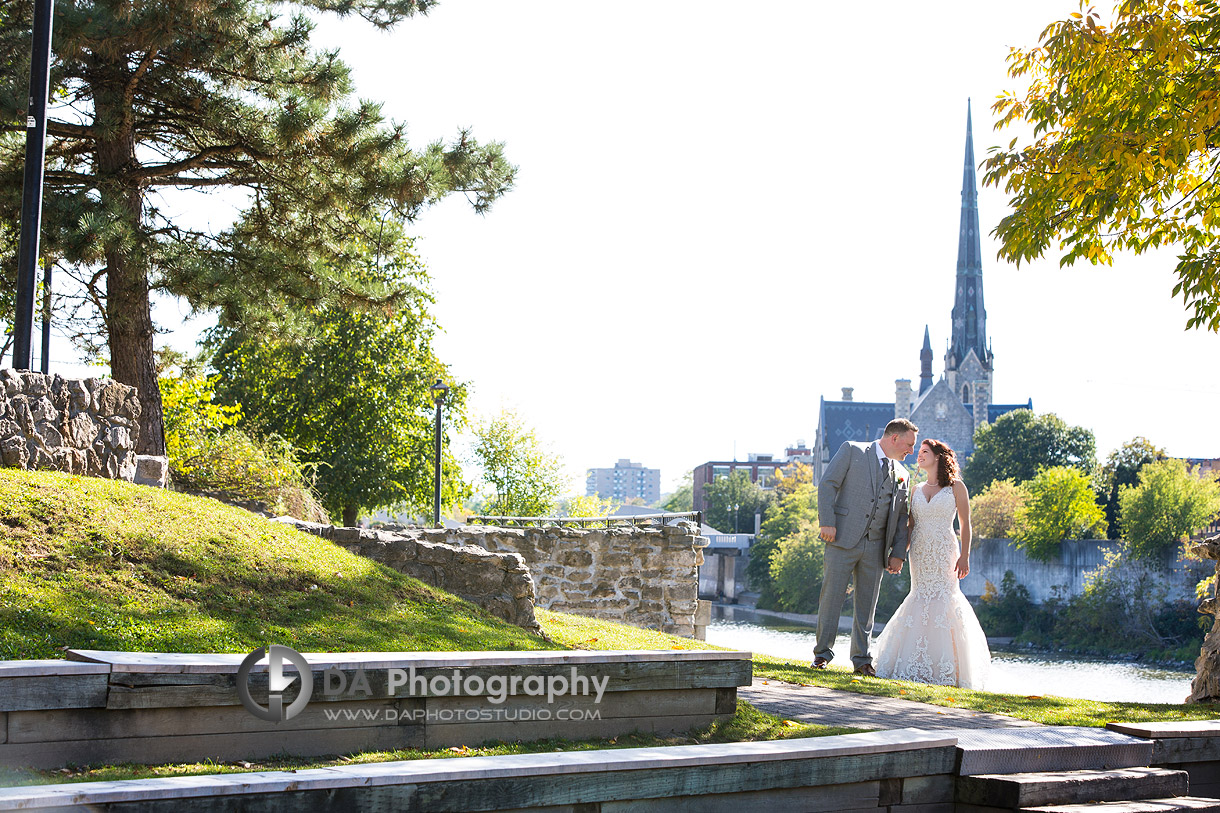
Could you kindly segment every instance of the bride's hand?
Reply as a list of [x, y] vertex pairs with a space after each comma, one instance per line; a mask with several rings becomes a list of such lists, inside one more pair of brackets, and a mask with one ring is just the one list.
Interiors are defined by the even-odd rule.
[[958, 579], [963, 579], [968, 575], [970, 570], [968, 556], [960, 556], [955, 568]]

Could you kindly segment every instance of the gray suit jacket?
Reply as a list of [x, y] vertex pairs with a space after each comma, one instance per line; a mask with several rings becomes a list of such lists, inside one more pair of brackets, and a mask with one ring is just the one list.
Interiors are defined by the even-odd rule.
[[[864, 541], [869, 515], [881, 476], [875, 443], [844, 442], [828, 465], [818, 485], [819, 525], [836, 527], [836, 540], [828, 544], [847, 549], [855, 548]], [[908, 546], [908, 503], [910, 484], [907, 470], [897, 461], [893, 461], [897, 480], [889, 507], [885, 540], [888, 557], [906, 558]]]

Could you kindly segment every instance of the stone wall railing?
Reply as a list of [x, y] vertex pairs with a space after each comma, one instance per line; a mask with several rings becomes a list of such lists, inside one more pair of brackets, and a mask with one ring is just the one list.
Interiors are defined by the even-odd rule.
[[137, 455], [140, 407], [136, 389], [108, 379], [70, 379], [35, 372], [0, 369], [0, 456], [4, 466], [26, 469], [49, 469], [75, 474], [105, 477], [164, 486], [168, 470], [165, 458]]
[[530, 571], [522, 557], [514, 552], [493, 552], [479, 547], [450, 544], [444, 539], [427, 536], [438, 532], [414, 529], [393, 532], [352, 527], [338, 527], [302, 521], [289, 517], [275, 519], [334, 542], [350, 551], [455, 594], [483, 608], [493, 615], [535, 633], [542, 632], [534, 615], [535, 587]]
[[708, 543], [693, 523], [681, 522], [671, 525], [595, 529], [544, 527], [510, 528], [477, 525], [445, 529], [418, 530], [423, 539], [522, 555], [534, 580], [538, 607], [599, 618], [688, 637], [696, 635], [695, 615], [698, 608], [698, 567], [703, 558], [702, 549]]

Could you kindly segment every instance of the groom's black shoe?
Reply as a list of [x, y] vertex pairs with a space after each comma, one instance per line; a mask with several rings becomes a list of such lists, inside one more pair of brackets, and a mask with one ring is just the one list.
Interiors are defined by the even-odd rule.
[[820, 657], [816, 657], [812, 664], [812, 668], [822, 670], [826, 669], [829, 663], [827, 659]]
[[876, 673], [874, 667], [870, 664], [865, 664], [854, 667], [854, 673], [870, 677], [876, 677]]

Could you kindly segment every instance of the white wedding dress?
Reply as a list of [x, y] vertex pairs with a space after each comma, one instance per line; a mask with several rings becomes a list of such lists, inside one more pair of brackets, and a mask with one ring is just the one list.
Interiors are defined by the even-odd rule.
[[910, 592], [885, 626], [878, 640], [874, 667], [879, 677], [976, 689], [982, 688], [990, 665], [990, 654], [985, 635], [972, 608], [961, 591], [955, 568], [961, 550], [953, 527], [957, 507], [952, 487], [941, 488], [929, 501], [920, 486], [913, 489], [910, 509], [914, 519], [908, 554], [911, 580]]

